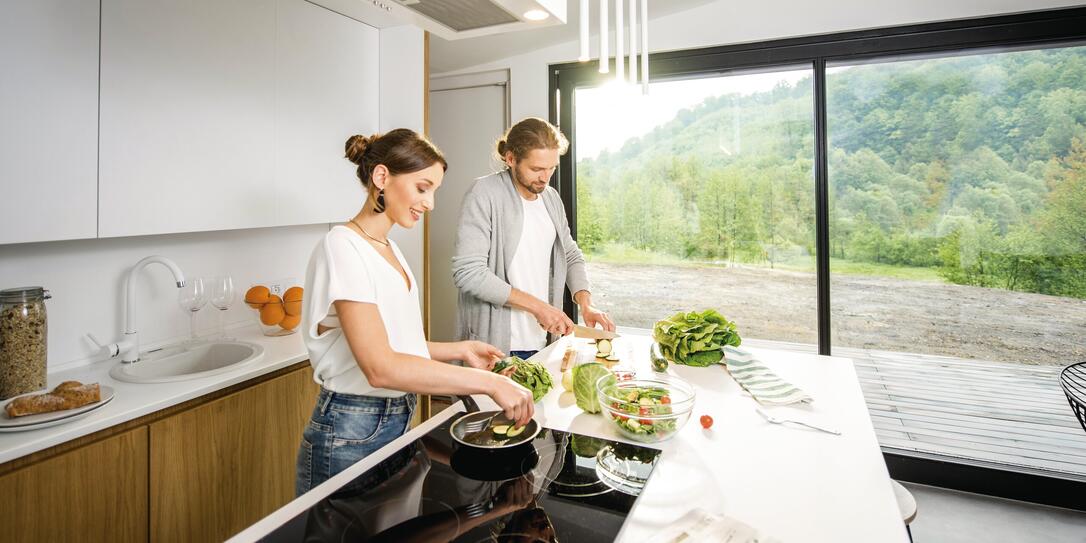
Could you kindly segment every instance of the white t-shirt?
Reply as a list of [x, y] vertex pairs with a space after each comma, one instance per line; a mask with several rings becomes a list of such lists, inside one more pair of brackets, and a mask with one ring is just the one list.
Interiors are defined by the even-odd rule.
[[[391, 247], [397, 259], [410, 279], [410, 290], [402, 275], [372, 246], [354, 231], [344, 226], [334, 226], [314, 249], [308, 264], [304, 291], [306, 300], [302, 320], [304, 339], [314, 371], [314, 380], [323, 387], [335, 392], [384, 397], [400, 397], [405, 392], [371, 387], [357, 363], [341, 328], [333, 304], [337, 299], [376, 304], [392, 350], [396, 352], [430, 358], [424, 334], [415, 278], [395, 243]], [[318, 336], [318, 323], [331, 328]]]
[[[524, 220], [521, 236], [507, 273], [510, 285], [546, 302], [549, 301], [551, 255], [556, 236], [556, 230], [542, 198], [538, 197], [531, 201], [522, 198]], [[546, 346], [546, 333], [531, 313], [514, 308], [511, 312], [511, 333], [510, 350], [539, 350]]]

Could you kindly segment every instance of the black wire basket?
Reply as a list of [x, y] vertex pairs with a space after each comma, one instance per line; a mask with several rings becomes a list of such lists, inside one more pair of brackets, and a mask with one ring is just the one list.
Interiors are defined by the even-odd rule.
[[1060, 374], [1060, 383], [1071, 407], [1084, 430], [1086, 430], [1086, 362], [1081, 362], [1065, 367]]

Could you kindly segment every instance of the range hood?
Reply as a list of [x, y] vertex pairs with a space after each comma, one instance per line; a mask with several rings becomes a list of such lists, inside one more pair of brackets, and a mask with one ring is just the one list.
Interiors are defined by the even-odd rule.
[[[567, 21], [565, 0], [381, 0], [377, 2], [399, 20], [416, 25], [446, 40], [453, 40], [562, 24]], [[374, 0], [358, 0], [370, 3]]]

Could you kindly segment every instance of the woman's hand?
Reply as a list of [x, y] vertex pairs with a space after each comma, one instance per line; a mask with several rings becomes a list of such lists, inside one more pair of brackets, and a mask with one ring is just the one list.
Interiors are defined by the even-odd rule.
[[514, 422], [517, 427], [526, 425], [534, 415], [534, 403], [531, 391], [507, 377], [496, 374], [490, 374], [494, 380], [489, 395], [499, 406], [509, 420]]
[[489, 371], [493, 369], [497, 361], [501, 360], [505, 355], [497, 348], [489, 344], [479, 341], [470, 340], [460, 342], [460, 359], [468, 366]]

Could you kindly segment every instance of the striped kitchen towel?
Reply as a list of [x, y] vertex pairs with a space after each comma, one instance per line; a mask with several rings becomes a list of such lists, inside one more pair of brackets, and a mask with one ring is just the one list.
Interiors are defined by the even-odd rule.
[[748, 351], [726, 345], [724, 349], [726, 367], [732, 377], [760, 403], [764, 405], [783, 405], [801, 402], [810, 402], [814, 400], [804, 391], [782, 379]]

